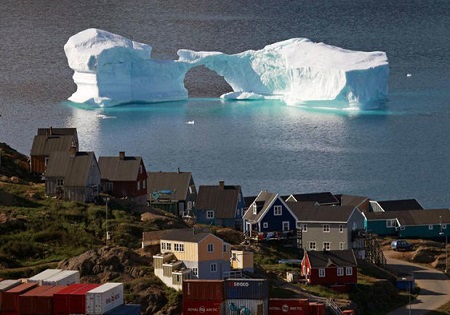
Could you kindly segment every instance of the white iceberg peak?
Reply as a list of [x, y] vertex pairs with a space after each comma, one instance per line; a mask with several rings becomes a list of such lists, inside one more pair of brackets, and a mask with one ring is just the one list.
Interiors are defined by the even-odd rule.
[[365, 52], [348, 50], [322, 43], [315, 43], [305, 38], [295, 38], [268, 45], [260, 50], [251, 50], [232, 55], [217, 52], [195, 51], [183, 49], [178, 50], [179, 60], [163, 61], [151, 59], [151, 47], [102, 30], [88, 29], [71, 37], [64, 47], [70, 67], [75, 71], [74, 80], [77, 85], [77, 90], [69, 99], [75, 102], [107, 106], [136, 101], [151, 102], [183, 99], [187, 98], [187, 91], [184, 86], [184, 79], [187, 71], [193, 67], [203, 65], [223, 76], [234, 91], [221, 96], [228, 99], [245, 99], [278, 98], [289, 104], [330, 101], [336, 103], [342, 103], [344, 107], [372, 107], [387, 99], [389, 67], [385, 52]]

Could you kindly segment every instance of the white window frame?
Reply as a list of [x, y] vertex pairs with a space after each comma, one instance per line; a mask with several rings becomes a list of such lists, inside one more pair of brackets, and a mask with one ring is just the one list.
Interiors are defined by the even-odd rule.
[[433, 224], [429, 224], [428, 226], [428, 230], [433, 230], [434, 229], [434, 225]]
[[307, 232], [307, 224], [302, 224], [301, 227], [302, 234], [303, 233]]
[[441, 227], [442, 225], [442, 229], [447, 229], [447, 224], [442, 224]]
[[268, 222], [263, 222], [263, 228], [268, 228]]
[[282, 206], [280, 205], [275, 205], [274, 208], [274, 216], [281, 216], [282, 214]]
[[207, 210], [206, 214], [206, 218], [209, 219], [214, 219], [214, 210]]
[[339, 248], [340, 250], [344, 250], [345, 248], [345, 242], [340, 242], [339, 244]]
[[395, 227], [395, 221], [397, 220], [393, 219], [390, 219], [386, 220], [386, 227], [389, 228]]
[[353, 268], [351, 267], [346, 267], [346, 271], [345, 272], [347, 276], [349, 276], [353, 275]]
[[207, 251], [209, 252], [213, 252], [214, 250], [214, 244], [212, 243], [208, 243], [207, 246]]
[[137, 181], [137, 190], [138, 190], [142, 189], [140, 187], [140, 183], [141, 185], [140, 181]]
[[310, 243], [309, 241], [309, 250], [317, 250], [317, 246], [315, 241], [311, 241]]
[[331, 227], [330, 229], [330, 224], [323, 224], [323, 233], [330, 233]]
[[290, 231], [290, 222], [288, 221], [283, 221], [282, 224], [282, 231]]
[[339, 226], [339, 233], [343, 233], [344, 231], [344, 226], [345, 225], [341, 224]]
[[326, 275], [326, 270], [323, 268], [321, 268], [317, 271], [319, 271], [319, 277], [324, 278]]
[[342, 267], [337, 267], [337, 276], [339, 277], [344, 276], [344, 268]]
[[217, 264], [215, 263], [211, 263], [210, 266], [210, 272], [212, 273], [216, 273], [217, 271]]
[[197, 267], [193, 267], [192, 269], [192, 273], [194, 276], [198, 276], [198, 268]]
[[327, 251], [331, 250], [331, 242], [327, 241], [324, 241], [323, 244], [323, 250]]
[[146, 189], [146, 180], [144, 180], [143, 179], [142, 184], [143, 189]]
[[174, 251], [177, 252], [184, 252], [184, 244], [182, 243], [174, 243]]

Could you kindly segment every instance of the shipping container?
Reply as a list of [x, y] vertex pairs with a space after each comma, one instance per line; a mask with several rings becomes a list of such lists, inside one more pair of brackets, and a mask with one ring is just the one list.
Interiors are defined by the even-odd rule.
[[86, 293], [100, 286], [100, 284], [87, 284], [81, 288], [69, 294], [68, 299], [68, 309], [70, 314], [84, 314], [87, 312], [86, 303]]
[[122, 304], [124, 305], [120, 305], [109, 311], [104, 313], [104, 315], [141, 315], [141, 306], [137, 304]]
[[54, 294], [55, 294], [62, 290], [66, 288], [68, 286], [52, 286], [51, 289], [47, 290], [36, 296], [35, 301], [35, 315], [53, 315], [53, 300]]
[[56, 315], [69, 315], [69, 302], [70, 294], [82, 288], [83, 287], [87, 286], [87, 284], [74, 284], [69, 286], [68, 286], [63, 289], [60, 291], [54, 294], [53, 299], [53, 314]]
[[191, 300], [183, 300], [183, 315], [195, 315], [199, 314], [210, 315], [221, 315], [225, 314], [225, 303], [222, 301], [211, 301]]
[[37, 287], [37, 283], [24, 283], [3, 292], [1, 314], [4, 315], [6, 311], [13, 312], [17, 314], [18, 314], [19, 297], [20, 295], [25, 293], [34, 288]]
[[61, 272], [63, 270], [61, 269], [47, 269], [43, 271], [28, 279], [28, 282], [35, 282], [39, 284], [40, 285], [42, 285], [43, 280], [44, 280], [53, 276]]
[[39, 286], [32, 289], [25, 293], [20, 295], [18, 301], [19, 301], [18, 306], [18, 313], [21, 315], [36, 315], [35, 310], [36, 308], [35, 303], [35, 299], [37, 295], [50, 289], [54, 287], [52, 286]]
[[246, 314], [268, 315], [268, 299], [226, 299], [225, 302], [225, 315]]
[[61, 272], [57, 273], [54, 275], [43, 280], [42, 281], [42, 285], [55, 285], [55, 286], [76, 284], [80, 282], [80, 275], [79, 271], [69, 270], [62, 270]]
[[270, 298], [269, 301], [269, 315], [294, 315], [292, 314], [301, 315], [309, 315], [309, 303], [308, 299], [286, 299]]
[[341, 312], [345, 315], [354, 315], [355, 313], [355, 311], [353, 310], [345, 310]]
[[268, 279], [254, 279], [238, 278], [236, 279], [225, 279], [225, 299], [255, 299], [257, 300], [262, 299], [268, 299], [269, 291]]
[[310, 301], [309, 306], [310, 315], [325, 315], [326, 313], [326, 305], [322, 303], [315, 302], [311, 302]]
[[1, 309], [3, 296], [3, 292], [7, 291], [23, 283], [19, 280], [4, 280], [0, 282], [0, 311]]
[[183, 300], [198, 300], [207, 301], [222, 302], [225, 300], [224, 285], [224, 280], [197, 280], [187, 279], [183, 281]]
[[106, 283], [86, 293], [86, 314], [91, 315], [99, 315], [104, 313], [124, 303], [123, 300], [123, 283]]

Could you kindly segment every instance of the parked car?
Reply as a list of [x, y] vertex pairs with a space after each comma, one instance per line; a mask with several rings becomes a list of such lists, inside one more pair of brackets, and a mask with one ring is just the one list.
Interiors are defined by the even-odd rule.
[[413, 244], [410, 243], [404, 240], [395, 240], [391, 242], [391, 247], [395, 252], [395, 250], [400, 251], [409, 251], [413, 249]]

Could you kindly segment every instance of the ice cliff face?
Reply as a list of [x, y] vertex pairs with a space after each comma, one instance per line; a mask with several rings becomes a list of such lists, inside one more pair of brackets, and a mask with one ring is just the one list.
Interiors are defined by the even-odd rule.
[[77, 85], [77, 90], [69, 99], [75, 102], [107, 106], [136, 101], [150, 102], [169, 100], [177, 100], [187, 98], [187, 92], [184, 86], [185, 75], [190, 68], [203, 65], [223, 76], [234, 91], [221, 96], [228, 99], [245, 99], [278, 98], [289, 104], [316, 102], [332, 102], [341, 107], [374, 108], [387, 99], [389, 67], [385, 52], [363, 52], [346, 50], [321, 43], [314, 43], [304, 38], [296, 38], [269, 45], [258, 51], [246, 51], [232, 56], [219, 52], [197, 52], [183, 49], [178, 51], [179, 59], [172, 61], [151, 60], [151, 47], [102, 30], [88, 29], [71, 37], [64, 47], [70, 66], [74, 71], [74, 80]]

